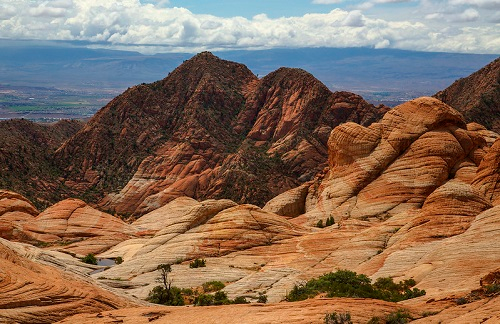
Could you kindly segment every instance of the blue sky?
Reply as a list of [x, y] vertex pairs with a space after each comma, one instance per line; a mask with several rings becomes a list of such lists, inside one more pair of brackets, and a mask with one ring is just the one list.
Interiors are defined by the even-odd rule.
[[203, 50], [227, 50], [311, 47], [355, 47], [388, 48], [428, 51], [500, 54], [500, 0], [302, 0], [294, 1], [276, 0], [234, 1], [195, 0], [0, 0], [0, 38], [14, 40], [64, 41], [105, 48], [135, 50], [145, 53], [170, 52], [185, 52], [194, 53]]

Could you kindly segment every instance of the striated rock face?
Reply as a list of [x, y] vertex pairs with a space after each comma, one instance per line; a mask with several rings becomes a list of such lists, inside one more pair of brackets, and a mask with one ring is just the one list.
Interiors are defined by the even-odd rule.
[[333, 127], [343, 122], [352, 121], [367, 125], [378, 119], [387, 108], [374, 107], [355, 94], [344, 92], [331, 93], [322, 83], [303, 70], [282, 68], [259, 80], [254, 74], [243, 65], [221, 60], [206, 51], [188, 60], [163, 80], [147, 85], [141, 85], [131, 88], [108, 104], [76, 135], [59, 148], [55, 155], [59, 166], [65, 170], [66, 185], [96, 200], [104, 193], [119, 191], [107, 195], [99, 204], [100, 208], [124, 214], [143, 214], [153, 210], [180, 196], [188, 196], [196, 199], [227, 198], [240, 203], [251, 203], [261, 206], [269, 199], [310, 179], [326, 165], [328, 136]]
[[83, 126], [82, 122], [65, 120], [50, 125], [38, 124], [22, 119], [0, 121], [0, 136], [1, 140], [0, 159], [0, 188], [12, 190], [20, 193], [33, 201], [38, 208], [44, 208], [57, 201], [67, 192], [57, 177], [57, 169], [53, 164], [51, 154], [67, 139], [73, 135]]
[[32, 221], [39, 213], [35, 207], [28, 199], [21, 195], [16, 193], [4, 190], [0, 190], [0, 237], [10, 240], [24, 240], [26, 237], [21, 226], [26, 222]]
[[434, 96], [444, 102], [461, 112], [465, 116], [466, 120], [479, 123], [500, 134], [500, 57], [478, 71], [465, 78], [460, 79], [456, 81], [448, 88], [435, 94]]
[[[136, 308], [105, 312], [98, 318], [93, 314], [84, 314], [65, 319], [61, 323], [76, 323], [85, 324], [108, 323], [118, 318], [131, 323], [148, 323], [153, 321], [159, 323], [234, 323], [236, 318], [238, 323], [258, 324], [279, 323], [324, 323], [325, 314], [334, 312], [341, 313], [349, 312], [354, 323], [366, 323], [373, 317], [383, 317], [392, 312], [396, 311], [400, 306], [394, 303], [362, 299], [334, 298], [336, 299], [319, 299], [309, 300], [293, 303], [282, 303], [270, 305], [234, 305], [218, 307], [160, 307]], [[419, 316], [417, 310], [411, 309], [410, 313], [415, 316]]]
[[[353, 123], [346, 123], [334, 129], [329, 140], [329, 173], [315, 192], [310, 192], [310, 198], [317, 203], [307, 210], [306, 217], [311, 217], [312, 221], [331, 216], [337, 221], [350, 218], [365, 219], [372, 217], [385, 218], [415, 208], [425, 208], [429, 214], [437, 195], [440, 205], [445, 201], [444, 196], [452, 200], [455, 194], [464, 195], [464, 199], [480, 202], [481, 207], [476, 212], [488, 205], [470, 186], [476, 170], [488, 146], [486, 140], [477, 131], [469, 131], [462, 116], [446, 104], [432, 98], [419, 98], [399, 106], [388, 112], [380, 122], [373, 124], [367, 128]], [[455, 185], [446, 185], [450, 179], [456, 179]], [[468, 189], [464, 191], [460, 187], [461, 183]]]
[[[148, 293], [154, 283], [151, 279], [156, 275], [156, 268], [158, 264], [168, 263], [172, 264], [196, 258], [217, 257], [258, 246], [269, 246], [276, 242], [304, 234], [306, 230], [289, 222], [283, 217], [264, 211], [253, 205], [237, 205], [233, 202], [228, 200], [208, 200], [198, 203], [189, 200], [186, 207], [186, 198], [178, 198], [161, 208], [145, 215], [133, 224], [143, 231], [151, 230], [156, 232], [152, 238], [135, 239], [124, 242], [99, 256], [109, 258], [115, 258], [121, 255], [125, 262], [99, 274], [100, 277], [113, 278], [132, 278], [132, 282], [139, 285], [148, 285], [135, 292], [141, 296]], [[196, 281], [199, 286], [209, 279], [203, 276], [191, 277], [187, 281]]]
[[121, 242], [132, 237], [135, 231], [131, 226], [125, 223], [120, 219], [92, 208], [82, 201], [77, 199], [67, 199], [56, 204], [50, 207], [40, 214], [35, 218], [24, 224], [23, 229], [26, 235], [33, 240], [50, 243], [65, 243], [63, 249], [69, 251], [82, 255], [90, 253], [98, 253], [104, 251]]
[[25, 246], [12, 243], [0, 238], [0, 310], [0, 323], [52, 323], [77, 313], [91, 313], [125, 307], [133, 307], [134, 303], [122, 297], [117, 296], [103, 289], [88, 281], [84, 281], [74, 274], [67, 272], [63, 272], [58, 269], [31, 260], [26, 257], [32, 252], [25, 250]]

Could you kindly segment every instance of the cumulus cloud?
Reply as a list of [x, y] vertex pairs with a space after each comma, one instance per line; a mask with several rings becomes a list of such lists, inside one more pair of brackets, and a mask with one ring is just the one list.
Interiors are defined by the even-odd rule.
[[[196, 52], [201, 50], [242, 49], [260, 49], [276, 47], [357, 47], [396, 48], [418, 50], [462, 51], [499, 53], [500, 49], [498, 33], [493, 26], [470, 29], [435, 29], [421, 22], [387, 20], [366, 15], [359, 10], [350, 10], [335, 9], [327, 13], [317, 13], [294, 17], [269, 18], [265, 13], [251, 18], [237, 17], [224, 18], [211, 15], [195, 14], [185, 8], [165, 7], [165, 1], [113, 0], [56, 0], [52, 1], [32, 0], [13, 0], [0, 0], [0, 38], [78, 41], [88, 42], [111, 48], [139, 49], [145, 52], [171, 51], [186, 52]], [[479, 19], [481, 13], [471, 7], [455, 13], [455, 18], [463, 22]], [[435, 15], [427, 13], [428, 22], [438, 22], [444, 13], [438, 11]], [[449, 0], [454, 1], [494, 1], [490, 0]]]

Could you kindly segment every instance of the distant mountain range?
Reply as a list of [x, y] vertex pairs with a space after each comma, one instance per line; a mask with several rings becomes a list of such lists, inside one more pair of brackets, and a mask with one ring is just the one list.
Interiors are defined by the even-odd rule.
[[[213, 53], [224, 59], [244, 63], [254, 74], [261, 77], [283, 66], [301, 68], [307, 70], [332, 90], [344, 90], [358, 93], [369, 101], [392, 101], [401, 102], [422, 95], [431, 95], [453, 83], [456, 79], [467, 76], [495, 59], [498, 55], [488, 55], [418, 52], [388, 49], [350, 48], [305, 48], [303, 49], [279, 49], [256, 51], [229, 51]], [[98, 93], [107, 90], [114, 90], [118, 93], [135, 84], [152, 82], [161, 79], [193, 54], [177, 53], [148, 55], [132, 52], [72, 47], [57, 43], [41, 44], [0, 40], [0, 85], [53, 87], [63, 89], [94, 91]]]

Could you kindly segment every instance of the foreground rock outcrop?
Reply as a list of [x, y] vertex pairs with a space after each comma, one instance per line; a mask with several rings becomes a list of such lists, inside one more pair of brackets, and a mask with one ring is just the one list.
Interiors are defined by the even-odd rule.
[[9, 242], [0, 238], [0, 323], [52, 323], [76, 313], [90, 313], [126, 307], [131, 307], [138, 304], [123, 297], [119, 297], [108, 291], [98, 287], [95, 283], [83, 279], [74, 273], [64, 272], [52, 266], [47, 265], [42, 261], [29, 259], [36, 257], [36, 251], [24, 245]]

